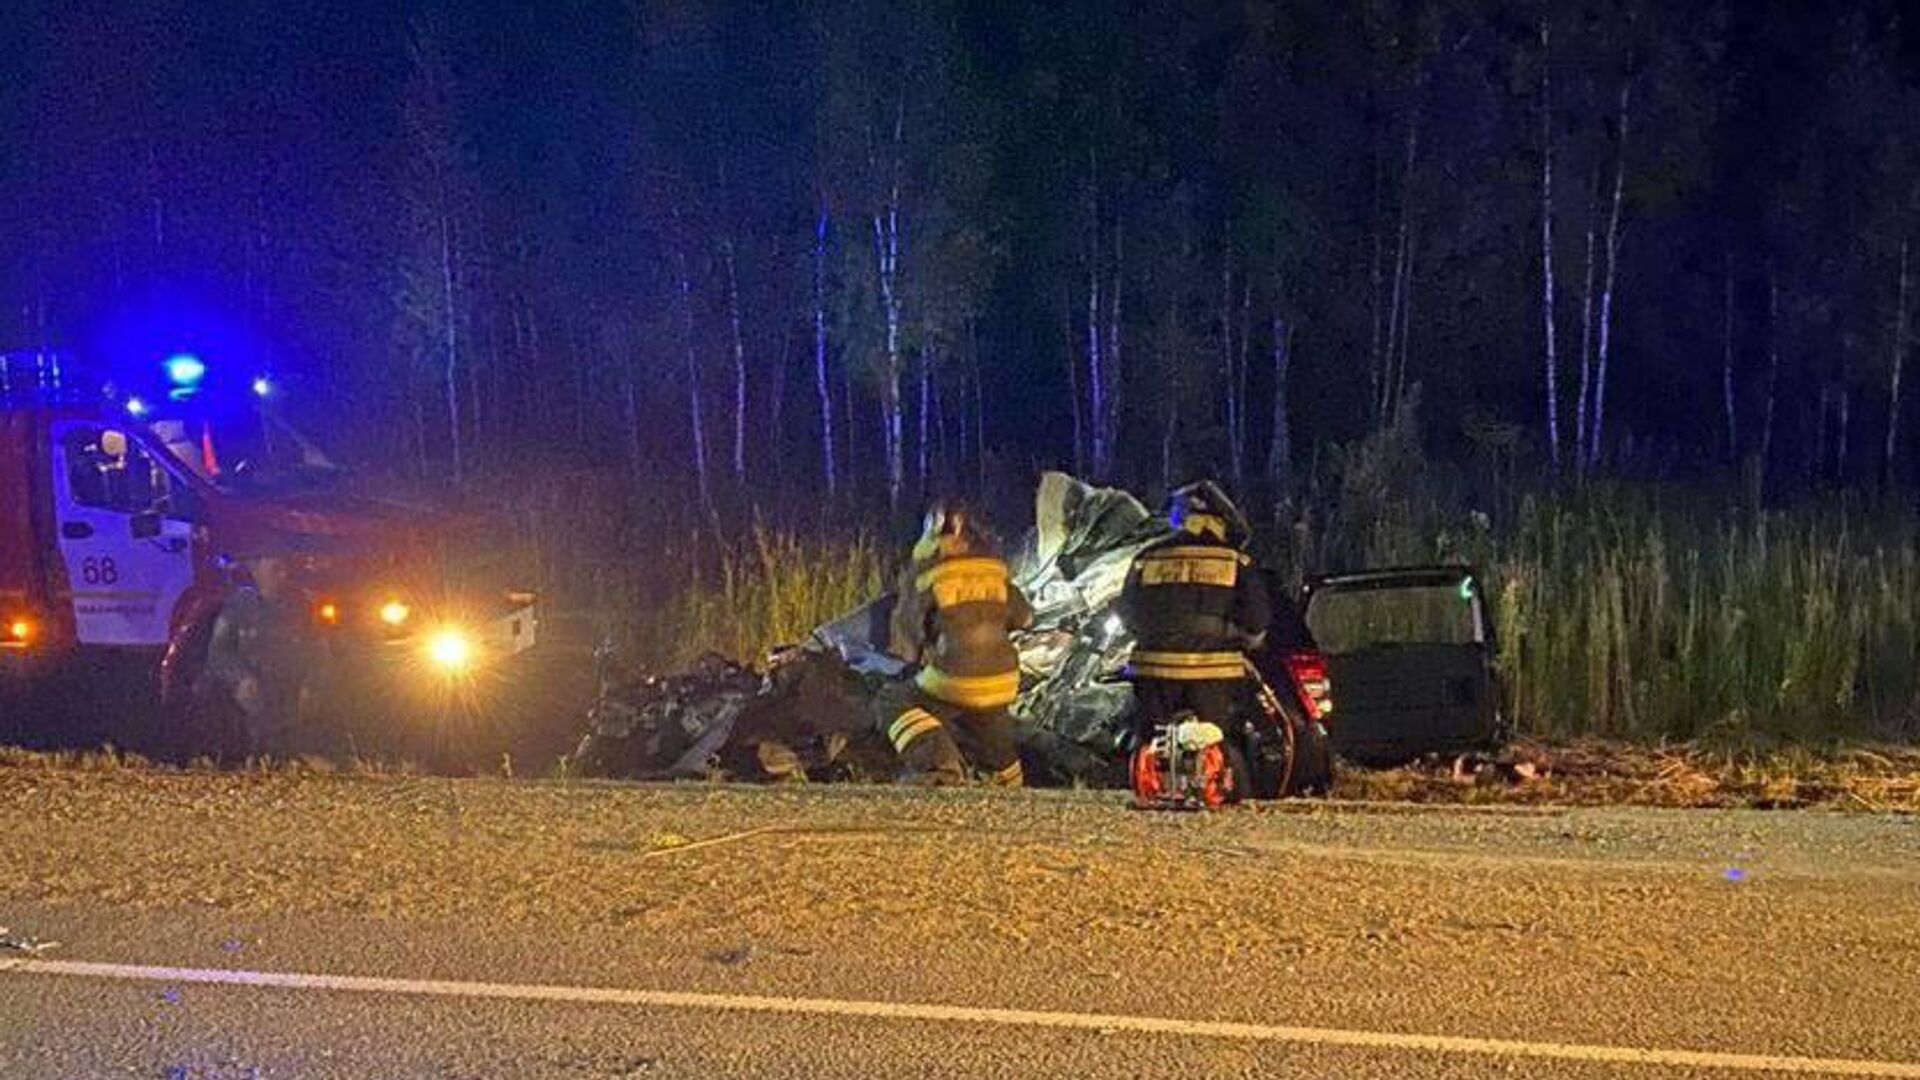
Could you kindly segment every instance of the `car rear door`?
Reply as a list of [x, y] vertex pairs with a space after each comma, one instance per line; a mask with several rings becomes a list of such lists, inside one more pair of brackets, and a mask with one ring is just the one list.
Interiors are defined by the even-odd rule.
[[1310, 583], [1304, 619], [1325, 654], [1338, 710], [1330, 727], [1334, 750], [1350, 760], [1367, 764], [1392, 764], [1428, 753], [1455, 753], [1492, 744], [1499, 738], [1499, 696], [1492, 666], [1493, 628], [1475, 575], [1468, 569], [1443, 567], [1324, 577]]

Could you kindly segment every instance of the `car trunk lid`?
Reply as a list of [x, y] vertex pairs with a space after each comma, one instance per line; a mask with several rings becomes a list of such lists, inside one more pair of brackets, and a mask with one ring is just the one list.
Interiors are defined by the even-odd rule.
[[1329, 725], [1335, 750], [1358, 763], [1385, 764], [1433, 752], [1454, 752], [1487, 744], [1498, 736], [1498, 696], [1491, 665], [1494, 633], [1474, 573], [1465, 567], [1437, 567], [1390, 570], [1319, 578], [1309, 582], [1304, 618], [1326, 656], [1337, 707]]

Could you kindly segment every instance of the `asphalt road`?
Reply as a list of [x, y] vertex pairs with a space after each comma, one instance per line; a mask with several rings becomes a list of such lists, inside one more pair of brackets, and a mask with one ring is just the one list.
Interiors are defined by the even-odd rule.
[[677, 1077], [752, 1076], [1920, 1076], [1920, 820], [1805, 813], [1428, 810], [1295, 806], [1207, 816], [1134, 814], [1111, 795], [678, 788], [471, 781], [199, 777], [0, 769], [0, 925], [61, 943], [38, 954], [0, 954], [0, 1076]]

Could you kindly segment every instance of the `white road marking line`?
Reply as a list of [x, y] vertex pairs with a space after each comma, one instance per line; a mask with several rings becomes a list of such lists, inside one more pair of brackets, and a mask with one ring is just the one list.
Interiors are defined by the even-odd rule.
[[1307, 1044], [1363, 1049], [1526, 1058], [1575, 1062], [1851, 1077], [1920, 1079], [1920, 1063], [1576, 1044], [1123, 1015], [1091, 1014], [932, 1004], [631, 989], [170, 967], [22, 958], [0, 966], [0, 973], [363, 993], [548, 1002], [987, 1025]]

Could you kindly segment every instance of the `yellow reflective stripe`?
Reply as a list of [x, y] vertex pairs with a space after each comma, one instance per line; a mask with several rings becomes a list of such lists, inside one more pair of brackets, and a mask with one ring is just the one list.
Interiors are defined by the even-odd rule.
[[999, 787], [1019, 787], [1024, 785], [1024, 775], [1022, 763], [1017, 760], [992, 774], [986, 779], [989, 785]]
[[1168, 547], [1151, 549], [1142, 556], [1144, 560], [1164, 557], [1179, 558], [1204, 558], [1235, 562], [1241, 565], [1250, 564], [1251, 560], [1249, 556], [1232, 548], [1227, 547], [1203, 545], [1177, 545]]
[[1130, 658], [1137, 664], [1148, 663], [1160, 666], [1211, 666], [1228, 665], [1237, 668], [1244, 668], [1245, 656], [1238, 651], [1224, 650], [1201, 652], [1181, 652], [1135, 649]]
[[897, 751], [903, 751], [907, 746], [920, 737], [942, 727], [941, 720], [924, 710], [914, 708], [906, 711], [889, 727], [888, 738]]
[[1245, 562], [1245, 556], [1229, 548], [1190, 546], [1156, 549], [1141, 557], [1139, 564], [1142, 585], [1148, 586], [1173, 585], [1198, 585], [1230, 588], [1235, 585], [1239, 569]]
[[1187, 668], [1183, 667], [1159, 668], [1148, 665], [1136, 665], [1133, 669], [1134, 676], [1171, 681], [1231, 681], [1245, 677], [1244, 669], [1239, 667], [1201, 668]]
[[932, 592], [937, 607], [948, 608], [974, 602], [1005, 603], [1009, 598], [1008, 572], [1004, 562], [994, 557], [976, 556], [945, 560], [916, 575], [916, 590]]
[[968, 708], [992, 708], [1012, 703], [1018, 697], [1019, 685], [1018, 671], [982, 676], [961, 676], [945, 672], [933, 667], [922, 668], [916, 678], [916, 683], [923, 691], [942, 701]]
[[1237, 679], [1246, 675], [1246, 662], [1242, 654], [1235, 652], [1198, 652], [1194, 653], [1135, 650], [1130, 659], [1131, 669], [1135, 675], [1164, 679], [1189, 681]]

